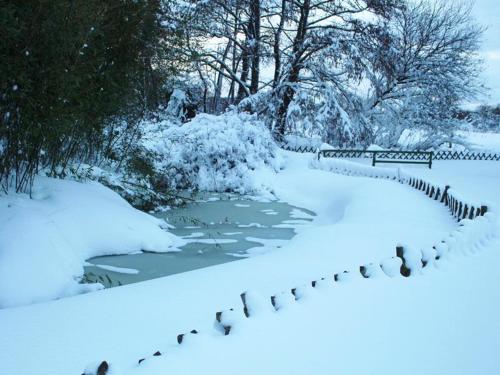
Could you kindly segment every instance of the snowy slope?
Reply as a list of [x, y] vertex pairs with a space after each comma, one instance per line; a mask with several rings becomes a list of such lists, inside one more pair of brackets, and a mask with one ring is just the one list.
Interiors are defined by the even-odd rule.
[[471, 148], [476, 150], [489, 152], [493, 152], [500, 153], [500, 133], [472, 132], [474, 131], [458, 131], [457, 134], [465, 139], [470, 144]]
[[164, 230], [166, 223], [133, 208], [117, 194], [100, 184], [94, 182], [84, 183], [40, 177], [36, 180], [32, 198], [22, 194], [13, 194], [0, 196], [0, 308], [10, 306], [47, 300], [94, 290], [98, 285], [79, 284], [77, 279], [83, 275], [83, 262], [90, 257], [107, 254], [128, 253], [141, 250], [160, 251], [174, 251], [183, 241]]
[[[287, 245], [281, 249], [261, 256], [168, 277], [36, 305], [0, 311], [0, 373], [32, 374], [38, 372], [56, 374], [80, 373], [88, 363], [105, 359], [127, 372], [134, 371], [138, 359], [153, 354], [156, 350], [173, 352], [168, 364], [148, 369], [165, 373], [162, 366], [174, 366], [187, 369], [183, 373], [214, 373], [221, 364], [214, 360], [203, 364], [204, 370], [195, 367], [190, 370], [184, 356], [199, 356], [202, 349], [180, 347], [188, 354], [176, 354], [176, 335], [195, 329], [208, 333], [213, 332], [214, 312], [241, 305], [239, 294], [248, 289], [259, 295], [267, 296], [326, 277], [363, 264], [395, 255], [395, 245], [401, 242], [416, 247], [428, 246], [443, 238], [457, 225], [443, 207], [419, 192], [391, 181], [337, 175], [330, 172], [308, 169], [311, 156], [289, 154], [286, 170], [271, 178], [267, 174], [261, 178], [263, 183], [272, 185], [275, 192], [282, 200], [313, 210], [318, 214], [311, 227], [305, 228]], [[270, 357], [276, 358], [275, 366], [284, 366], [282, 373], [294, 368], [300, 373], [311, 359], [330, 361], [323, 350], [342, 353], [351, 347], [343, 342], [357, 343], [364, 340], [363, 327], [379, 328], [379, 332], [394, 331], [406, 336], [405, 330], [412, 326], [396, 316], [405, 313], [412, 322], [418, 320], [425, 307], [411, 311], [422, 300], [409, 298], [413, 293], [430, 294], [430, 289], [413, 290], [411, 285], [420, 285], [419, 281], [392, 279], [373, 283], [367, 290], [354, 286], [338, 296], [321, 297], [316, 303], [324, 306], [324, 313], [316, 311], [316, 307], [300, 309], [289, 320], [285, 318], [275, 332], [271, 330], [268, 319], [260, 325], [251, 325], [220, 345], [234, 345], [234, 360], [227, 363], [226, 373], [238, 373], [247, 353], [250, 358], [262, 357], [264, 361], [254, 361], [248, 371], [268, 374]], [[400, 353], [397, 333], [373, 347], [372, 358], [382, 358], [385, 364], [402, 356], [387, 353]], [[370, 324], [358, 320], [367, 317], [359, 312], [359, 305], [369, 293], [374, 293], [368, 304], [378, 310]], [[264, 333], [284, 346], [268, 354], [264, 353], [269, 347], [255, 341]], [[308, 322], [312, 324], [308, 337], [303, 331], [287, 340], [280, 336]], [[444, 284], [430, 298], [442, 298], [442, 287], [455, 294], [454, 284]], [[352, 352], [350, 356], [335, 356], [338, 366], [348, 366], [352, 361]], [[409, 350], [426, 347], [421, 333]], [[208, 338], [209, 344], [218, 349], [219, 338]], [[441, 313], [436, 325], [450, 318]], [[454, 337], [446, 336], [443, 345], [453, 343]], [[437, 280], [422, 278], [427, 287]], [[255, 331], [247, 341], [247, 330]], [[422, 324], [431, 324], [425, 315]], [[328, 325], [323, 334], [317, 330]], [[385, 309], [385, 305], [393, 306], [396, 310]], [[430, 331], [432, 337], [442, 333]], [[413, 301], [407, 306], [399, 302]], [[386, 290], [385, 284], [395, 285]], [[411, 329], [409, 335], [419, 333]], [[370, 314], [370, 306], [364, 314]], [[335, 337], [335, 329], [341, 329]]]
[[[160, 344], [152, 350], [141, 365], [122, 366], [122, 374], [132, 375], [191, 374], [278, 374], [295, 375], [318, 374], [382, 374], [386, 375], [457, 374], [496, 374], [500, 363], [497, 352], [500, 342], [500, 322], [498, 318], [499, 294], [495, 289], [499, 281], [497, 269], [499, 255], [491, 248], [478, 255], [456, 258], [423, 276], [409, 279], [393, 279], [357, 280], [334, 284], [331, 280], [317, 289], [309, 289], [301, 300], [289, 304], [276, 313], [264, 310], [249, 318], [236, 321], [234, 333], [226, 337], [207, 334], [191, 335], [181, 346]], [[159, 357], [150, 356], [157, 350], [165, 353]]]

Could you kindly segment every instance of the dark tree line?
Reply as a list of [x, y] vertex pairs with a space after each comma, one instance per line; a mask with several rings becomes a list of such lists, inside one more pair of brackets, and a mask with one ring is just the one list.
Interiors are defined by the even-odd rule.
[[120, 117], [132, 120], [141, 117], [146, 111], [157, 108], [160, 98], [162, 84], [181, 62], [174, 62], [168, 46], [179, 39], [177, 33], [161, 26], [162, 2], [141, 0], [82, 0], [70, 1], [56, 0], [18, 1], [7, 0], [0, 3], [1, 42], [0, 47], [0, 182], [3, 189], [27, 190], [37, 172], [43, 167], [55, 175], [73, 160], [90, 160], [103, 150], [114, 133], [105, 131], [112, 118]]

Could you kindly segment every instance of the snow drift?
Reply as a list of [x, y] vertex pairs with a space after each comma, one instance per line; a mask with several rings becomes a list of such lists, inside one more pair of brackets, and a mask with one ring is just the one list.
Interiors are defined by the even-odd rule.
[[52, 299], [84, 292], [98, 288], [99, 284], [90, 285], [77, 282], [83, 274], [83, 261], [93, 256], [133, 252], [142, 250], [157, 251], [175, 251], [182, 241], [164, 229], [167, 223], [135, 209], [117, 194], [97, 182], [84, 183], [40, 177], [35, 182], [32, 199], [23, 194], [0, 196], [0, 308]]

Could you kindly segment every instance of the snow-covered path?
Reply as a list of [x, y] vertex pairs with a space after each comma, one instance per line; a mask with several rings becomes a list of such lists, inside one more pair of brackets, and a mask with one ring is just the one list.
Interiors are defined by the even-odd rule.
[[[305, 299], [276, 314], [263, 314], [262, 318], [248, 319], [229, 337], [218, 336], [212, 328], [215, 312], [242, 305], [239, 294], [247, 290], [267, 296], [370, 262], [393, 256], [398, 242], [420, 247], [431, 246], [457, 226], [442, 205], [407, 187], [390, 181], [348, 177], [308, 168], [309, 155], [291, 155], [287, 168], [276, 176], [264, 176], [280, 199], [316, 212], [317, 216], [312, 226], [304, 228], [286, 247], [261, 256], [150, 281], [30, 306], [0, 310], [0, 373], [25, 374], [79, 374], [90, 361], [104, 360], [122, 367], [124, 373], [165, 374], [169, 371], [189, 374], [206, 373], [274, 373], [287, 374], [330, 373], [337, 369], [347, 373], [447, 373], [480, 373], [500, 364], [493, 351], [500, 343], [500, 326], [493, 316], [498, 306], [500, 292], [491, 286], [499, 281], [495, 269], [500, 256], [490, 248], [482, 254], [471, 258], [458, 258], [423, 277], [400, 279], [356, 280], [307, 294]], [[185, 346], [176, 346], [176, 335], [196, 328], [202, 333]], [[168, 354], [136, 366], [138, 359], [153, 354], [157, 349]]]

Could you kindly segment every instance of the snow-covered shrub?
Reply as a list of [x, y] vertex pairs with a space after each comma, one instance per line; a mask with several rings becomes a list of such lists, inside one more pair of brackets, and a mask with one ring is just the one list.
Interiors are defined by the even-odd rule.
[[178, 89], [174, 89], [170, 97], [166, 110], [166, 112], [176, 118], [180, 118], [184, 117], [185, 111], [186, 95], [184, 91]]
[[194, 117], [196, 113], [196, 108], [198, 105], [197, 99], [195, 94], [192, 89], [187, 92], [183, 90], [178, 88], [174, 88], [170, 96], [164, 115], [177, 119], [183, 122], [185, 122]]
[[175, 189], [188, 189], [212, 191], [232, 191], [243, 193], [262, 190], [262, 186], [257, 185], [257, 180], [253, 177], [255, 173], [278, 171], [280, 166], [278, 148], [266, 126], [253, 115], [229, 112], [223, 115], [217, 116], [203, 114], [196, 117], [188, 123], [181, 125], [164, 121], [158, 124], [150, 124], [142, 141], [143, 147], [155, 155], [155, 170], [168, 185]]
[[[98, 182], [111, 189], [118, 194], [133, 206], [144, 211], [153, 211], [171, 204], [176, 204], [178, 198], [172, 194], [167, 185], [162, 187], [160, 182], [155, 180], [155, 172], [152, 166], [148, 164], [149, 159], [143, 159], [140, 157], [133, 158], [130, 164], [127, 163], [123, 169], [114, 170], [112, 169], [103, 169], [99, 167], [87, 165], [81, 165], [76, 168], [70, 168], [68, 172], [64, 177], [68, 179], [84, 182], [89, 180]], [[143, 171], [141, 174], [133, 167]], [[151, 174], [142, 174], [147, 172]]]

